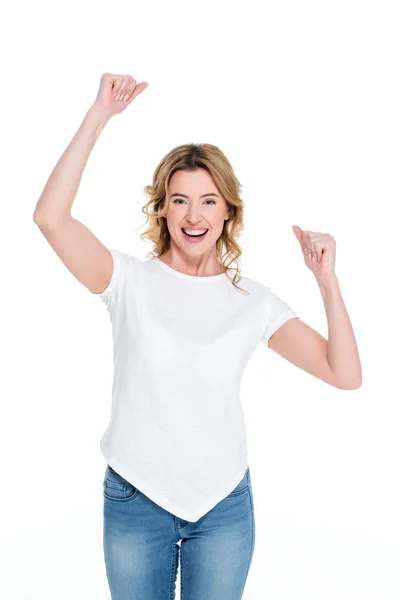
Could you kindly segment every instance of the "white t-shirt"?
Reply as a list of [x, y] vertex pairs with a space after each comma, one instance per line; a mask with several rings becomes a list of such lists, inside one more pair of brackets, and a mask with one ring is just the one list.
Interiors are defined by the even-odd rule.
[[240, 388], [243, 371], [259, 341], [267, 344], [269, 338], [286, 320], [298, 317], [288, 305], [261, 283], [242, 275], [238, 285], [251, 293], [247, 294], [233, 287], [233, 273], [210, 276], [197, 276], [181, 273], [155, 257], [144, 261], [109, 247], [115, 267], [109, 285], [99, 296], [106, 305], [112, 325], [114, 374], [112, 389], [111, 419], [100, 441], [100, 448], [108, 464], [123, 477], [158, 505], [180, 518], [192, 522], [196, 521], [228, 495], [242, 479], [247, 468], [246, 430], [240, 397]]

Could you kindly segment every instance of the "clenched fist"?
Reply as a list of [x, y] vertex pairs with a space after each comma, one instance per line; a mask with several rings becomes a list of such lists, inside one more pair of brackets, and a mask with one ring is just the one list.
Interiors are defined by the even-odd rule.
[[108, 73], [104, 73], [101, 77], [100, 85], [94, 105], [99, 105], [111, 116], [120, 113], [125, 110], [138, 95], [148, 86], [148, 82], [140, 82], [138, 85], [136, 79], [129, 75], [121, 75]]

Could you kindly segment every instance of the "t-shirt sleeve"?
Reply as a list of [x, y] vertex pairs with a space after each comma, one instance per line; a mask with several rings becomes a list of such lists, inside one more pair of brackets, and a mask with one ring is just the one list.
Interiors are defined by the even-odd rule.
[[295, 311], [282, 299], [279, 296], [272, 292], [270, 288], [267, 288], [266, 299], [266, 304], [265, 321], [266, 325], [262, 335], [261, 340], [267, 346], [269, 338], [288, 320], [292, 318], [299, 318]]
[[108, 247], [113, 260], [113, 269], [111, 278], [109, 283], [103, 292], [100, 293], [90, 292], [95, 296], [99, 297], [105, 304], [110, 313], [124, 292], [128, 278], [133, 276], [134, 269], [135, 265], [138, 260], [136, 257], [122, 252], [110, 247]]

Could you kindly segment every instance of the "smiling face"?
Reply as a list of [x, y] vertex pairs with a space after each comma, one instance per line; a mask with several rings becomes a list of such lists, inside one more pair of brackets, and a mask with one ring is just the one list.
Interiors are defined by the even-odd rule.
[[[216, 242], [220, 236], [225, 222], [229, 217], [229, 206], [218, 190], [213, 179], [207, 170], [200, 168], [195, 171], [181, 170], [175, 172], [170, 180], [168, 189], [169, 199], [169, 205], [166, 215], [167, 225], [171, 238], [171, 247], [192, 257], [197, 256], [207, 257], [211, 254], [215, 257]], [[200, 234], [206, 230], [200, 237], [193, 237], [197, 234]]]

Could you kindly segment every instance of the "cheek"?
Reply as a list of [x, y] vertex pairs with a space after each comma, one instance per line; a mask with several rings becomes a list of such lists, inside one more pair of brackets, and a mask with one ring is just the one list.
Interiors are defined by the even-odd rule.
[[226, 222], [226, 221], [223, 214], [221, 217], [216, 220], [213, 224], [213, 228], [218, 234], [219, 236], [222, 231]]
[[174, 214], [168, 214], [168, 216], [166, 216], [166, 219], [167, 227], [169, 231], [173, 231], [180, 227], [180, 218], [178, 218], [178, 215]]

